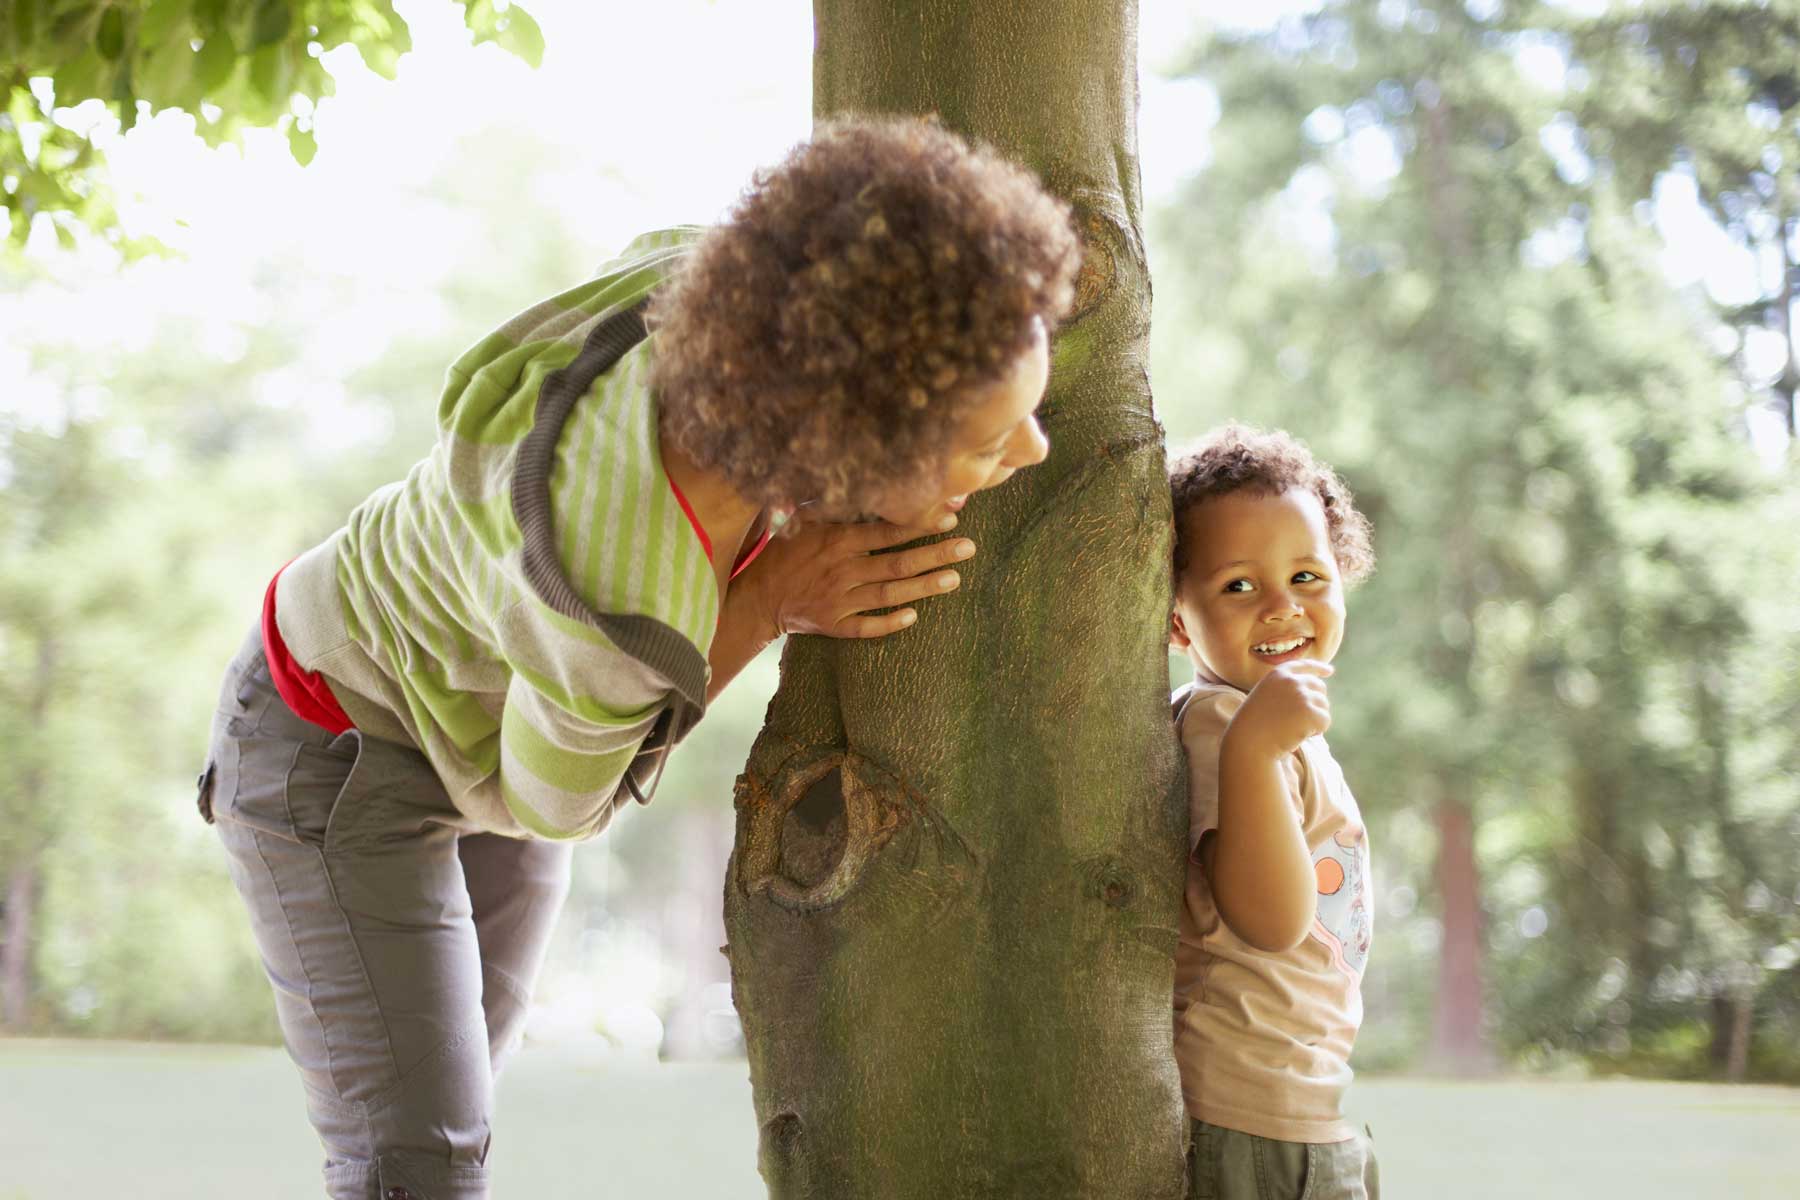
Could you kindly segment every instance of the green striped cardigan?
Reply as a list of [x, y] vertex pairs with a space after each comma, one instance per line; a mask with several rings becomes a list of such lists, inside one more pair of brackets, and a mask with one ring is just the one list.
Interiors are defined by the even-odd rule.
[[516, 836], [587, 838], [607, 824], [627, 770], [647, 737], [665, 746], [686, 732], [703, 708], [710, 646], [722, 600], [708, 555], [673, 494], [660, 459], [655, 404], [645, 381], [654, 338], [640, 340], [601, 375], [593, 370], [623, 320], [606, 320], [639, 304], [703, 232], [685, 227], [644, 235], [589, 281], [515, 317], [455, 360], [439, 405], [439, 441], [404, 479], [372, 494], [335, 534], [287, 567], [276, 586], [279, 633], [300, 665], [325, 675], [349, 718], [365, 733], [416, 745], [434, 765], [458, 810], [480, 829]]

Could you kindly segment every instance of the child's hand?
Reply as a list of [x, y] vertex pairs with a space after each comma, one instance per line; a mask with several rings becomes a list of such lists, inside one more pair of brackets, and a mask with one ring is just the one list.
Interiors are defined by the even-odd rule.
[[869, 610], [909, 605], [913, 601], [950, 592], [961, 585], [960, 573], [947, 567], [964, 562], [975, 553], [974, 543], [965, 537], [941, 540], [896, 553], [883, 553], [887, 548], [943, 531], [901, 528], [881, 521], [854, 524], [810, 523], [788, 537], [774, 539], [745, 575], [757, 574], [770, 592], [769, 612], [779, 634], [810, 633], [838, 637], [863, 638], [886, 636], [912, 625], [917, 611], [907, 606], [879, 615], [869, 615]]
[[1330, 664], [1317, 660], [1301, 659], [1278, 665], [1252, 689], [1227, 728], [1225, 739], [1243, 749], [1273, 758], [1294, 752], [1307, 737], [1324, 733], [1330, 728], [1331, 716], [1326, 680], [1334, 671]]

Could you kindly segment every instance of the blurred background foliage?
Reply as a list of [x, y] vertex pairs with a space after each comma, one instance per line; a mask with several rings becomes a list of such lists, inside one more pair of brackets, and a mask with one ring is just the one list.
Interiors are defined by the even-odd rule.
[[[1378, 572], [1353, 598], [1331, 740], [1371, 820], [1381, 902], [1358, 1063], [1365, 1068], [1574, 1070], [1800, 1082], [1800, 462], [1796, 453], [1794, 295], [1800, 272], [1800, 3], [1524, 3], [1513, 0], [1343, 0], [1243, 26], [1184, 11], [1180, 55], [1146, 56], [1146, 172], [1159, 146], [1182, 144], [1193, 166], [1151, 194], [1155, 395], [1173, 447], [1227, 418], [1293, 429], [1344, 474], [1377, 527]], [[630, 184], [630, 160], [580, 161], [532, 129], [460, 113], [454, 154], [389, 191], [368, 222], [396, 231], [429, 224], [445, 262], [411, 283], [318, 251], [333, 226], [271, 237], [236, 274], [198, 276], [178, 257], [131, 257], [156, 240], [77, 199], [110, 187], [82, 146], [105, 116], [185, 104], [209, 139], [241, 134], [233, 119], [311, 134], [311, 102], [242, 103], [173, 69], [160, 93], [132, 51], [110, 57], [24, 17], [83, 11], [96, 36], [121, 12], [124, 30], [290, 5], [15, 3], [0, 3], [0, 70], [13, 98], [0, 132], [12, 241], [0, 289], [0, 887], [0, 1016], [8, 1033], [273, 1041], [272, 1005], [222, 862], [191, 798], [217, 679], [275, 566], [331, 529], [368, 489], [401, 474], [427, 443], [443, 364], [507, 313], [568, 283], [624, 241], [565, 201], [572, 186], [603, 198]], [[775, 681], [768, 656], [727, 693], [674, 764], [658, 798], [577, 853], [577, 885], [543, 986], [534, 1035], [606, 1053], [712, 1056], [737, 1052], [717, 918], [734, 778]], [[273, 44], [292, 60], [291, 94], [317, 99], [331, 80], [294, 19]], [[389, 21], [391, 55], [360, 47], [369, 69], [392, 74], [408, 35]], [[348, 12], [398, 21], [384, 4], [308, 3], [294, 13]], [[254, 61], [225, 78], [257, 88]]]

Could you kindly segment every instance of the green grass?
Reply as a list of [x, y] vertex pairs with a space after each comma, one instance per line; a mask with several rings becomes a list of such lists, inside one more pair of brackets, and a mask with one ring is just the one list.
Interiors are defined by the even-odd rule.
[[[1351, 1110], [1374, 1130], [1388, 1200], [1599, 1197], [1788, 1199], [1800, 1169], [1800, 1089], [1619, 1081], [1575, 1082], [1512, 1080], [1474, 1084], [1377, 1077], [1356, 1084]], [[312, 1200], [319, 1195], [316, 1145], [303, 1115], [299, 1087], [280, 1051], [249, 1048], [0, 1040], [0, 1200], [209, 1200], [252, 1195], [264, 1200]], [[524, 1052], [501, 1084], [494, 1157], [496, 1197], [656, 1196], [660, 1200], [755, 1200], [765, 1195], [755, 1170], [755, 1132], [744, 1065], [579, 1064], [541, 1050]]]

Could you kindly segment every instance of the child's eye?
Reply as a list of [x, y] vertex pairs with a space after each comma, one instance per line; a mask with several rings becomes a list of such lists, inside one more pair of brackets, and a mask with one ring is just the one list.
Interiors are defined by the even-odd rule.
[[1322, 578], [1314, 572], [1302, 570], [1295, 575], [1293, 581], [1297, 583], [1308, 583], [1317, 581]]
[[1250, 591], [1253, 585], [1248, 579], [1239, 578], [1228, 582], [1223, 589], [1227, 593], [1240, 593]]

